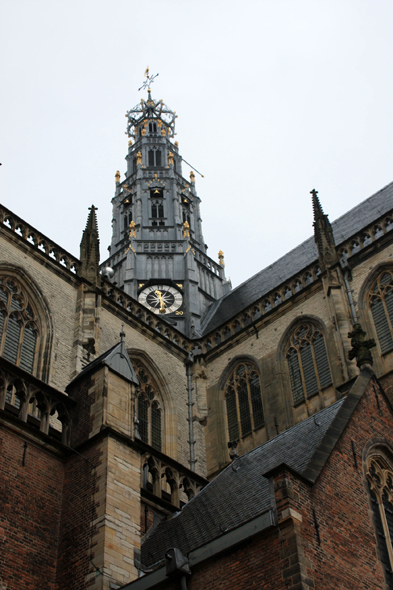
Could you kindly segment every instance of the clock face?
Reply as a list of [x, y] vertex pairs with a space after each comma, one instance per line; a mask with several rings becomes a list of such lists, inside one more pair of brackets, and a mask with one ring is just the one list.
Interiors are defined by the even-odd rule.
[[152, 312], [158, 314], [169, 314], [174, 312], [180, 308], [183, 302], [183, 295], [172, 286], [164, 285], [151, 285], [139, 292], [138, 301], [145, 306]]

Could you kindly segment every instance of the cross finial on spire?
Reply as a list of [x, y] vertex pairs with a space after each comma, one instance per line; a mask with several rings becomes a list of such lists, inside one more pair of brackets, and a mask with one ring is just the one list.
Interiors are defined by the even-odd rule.
[[142, 89], [146, 89], [147, 87], [148, 92], [151, 92], [150, 87], [151, 84], [154, 80], [159, 74], [159, 73], [152, 75], [149, 74], [149, 66], [146, 67], [145, 74], [146, 80], [144, 81], [142, 85], [138, 90], [139, 91]]

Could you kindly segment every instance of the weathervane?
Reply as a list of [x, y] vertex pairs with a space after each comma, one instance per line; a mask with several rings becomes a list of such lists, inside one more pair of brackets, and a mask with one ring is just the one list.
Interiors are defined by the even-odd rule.
[[159, 74], [160, 73], [150, 76], [149, 71], [149, 66], [148, 66], [145, 71], [146, 80], [144, 81], [142, 85], [138, 90], [139, 91], [147, 88], [149, 92], [150, 90], [150, 85]]

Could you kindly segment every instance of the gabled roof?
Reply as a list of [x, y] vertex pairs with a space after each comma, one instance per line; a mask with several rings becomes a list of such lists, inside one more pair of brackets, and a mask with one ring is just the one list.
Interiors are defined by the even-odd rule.
[[162, 560], [167, 549], [177, 547], [183, 554], [187, 554], [268, 511], [275, 508], [269, 487], [268, 474], [284, 464], [312, 485], [316, 480], [350, 419], [373, 375], [371, 370], [363, 369], [353, 385], [347, 397], [343, 398], [311, 417], [301, 422], [237, 459], [226, 468], [191, 500], [171, 520], [160, 523], [142, 544], [141, 555], [143, 567], [150, 567]]
[[97, 368], [104, 365], [110, 368], [114, 372], [135, 385], [139, 385], [139, 382], [125, 346], [124, 336], [124, 332], [121, 332], [121, 341], [88, 364], [66, 387], [67, 392], [76, 382], [83, 378], [89, 373]]
[[[269, 266], [258, 273], [243, 283], [212, 305], [202, 323], [203, 335], [207, 334], [259, 299], [259, 298], [318, 260], [318, 252], [313, 236], [301, 244]], [[340, 244], [389, 211], [393, 208], [393, 183], [391, 183], [346, 213], [331, 224], [336, 245]]]

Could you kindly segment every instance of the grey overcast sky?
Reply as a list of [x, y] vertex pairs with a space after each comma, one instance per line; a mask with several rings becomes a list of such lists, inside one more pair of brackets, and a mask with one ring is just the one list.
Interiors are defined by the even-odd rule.
[[[151, 0], [144, 3], [131, 0], [3, 0], [0, 21], [1, 79], [0, 202], [76, 256], [90, 204], [97, 205], [102, 259], [106, 259], [111, 230], [111, 203], [116, 169], [124, 175], [127, 144], [125, 112], [147, 95], [139, 91], [146, 66], [159, 75], [152, 87], [153, 98], [161, 99], [177, 113], [177, 138], [182, 156], [205, 175], [196, 179], [209, 255], [216, 260], [219, 248], [225, 252], [226, 271], [235, 287], [313, 234], [310, 190], [315, 187], [331, 221], [393, 180], [393, 66], [393, 2], [389, 0]], [[189, 167], [183, 166], [183, 176], [189, 177]]]

